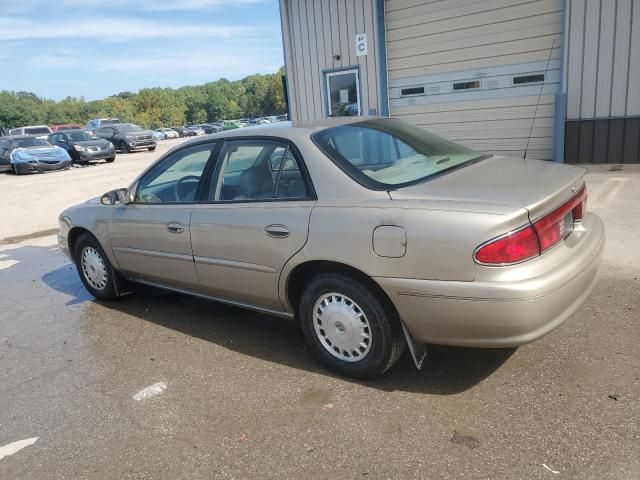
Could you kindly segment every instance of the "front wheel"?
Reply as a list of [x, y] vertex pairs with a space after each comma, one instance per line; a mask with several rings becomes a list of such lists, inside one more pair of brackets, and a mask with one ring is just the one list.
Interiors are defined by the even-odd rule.
[[130, 152], [130, 149], [128, 145], [125, 141], [121, 141], [119, 147], [122, 153], [126, 154]]
[[152, 152], [156, 150], [156, 147], [149, 147], [148, 150], [150, 152]]
[[315, 356], [331, 368], [345, 375], [361, 378], [370, 378], [383, 374], [396, 362], [404, 350], [405, 340], [399, 319], [392, 307], [381, 302], [371, 288], [353, 278], [340, 274], [330, 273], [316, 276], [308, 284], [301, 298], [299, 312], [302, 329], [306, 340]]
[[115, 155], [114, 157], [106, 158], [106, 163], [113, 163], [115, 160]]
[[118, 296], [115, 284], [115, 273], [109, 260], [98, 241], [92, 236], [88, 234], [84, 234], [78, 240], [75, 247], [75, 259], [78, 272], [84, 285], [93, 296], [100, 300], [115, 300]]

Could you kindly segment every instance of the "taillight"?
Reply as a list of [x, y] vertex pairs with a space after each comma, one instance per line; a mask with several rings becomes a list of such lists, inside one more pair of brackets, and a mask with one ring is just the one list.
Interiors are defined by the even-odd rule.
[[503, 236], [487, 243], [476, 250], [475, 257], [476, 261], [483, 264], [501, 265], [518, 263], [540, 254], [540, 247], [537, 235], [532, 226], [528, 226]]
[[573, 222], [582, 220], [586, 212], [586, 187], [583, 187], [576, 195], [559, 207], [531, 224], [520, 229], [497, 238], [483, 245], [476, 250], [474, 257], [478, 263], [492, 265], [502, 265], [518, 263], [539, 255], [556, 244], [568, 235], [573, 227]]
[[584, 216], [586, 203], [586, 187], [583, 187], [576, 195], [559, 207], [533, 223], [533, 226], [538, 236], [540, 243], [541, 253], [555, 245], [569, 234], [573, 226], [573, 221], [581, 221]]

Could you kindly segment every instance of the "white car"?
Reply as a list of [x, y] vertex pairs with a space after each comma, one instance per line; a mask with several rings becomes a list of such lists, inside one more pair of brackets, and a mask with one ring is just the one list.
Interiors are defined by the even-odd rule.
[[30, 135], [35, 136], [39, 138], [46, 139], [53, 133], [49, 127], [45, 125], [39, 125], [37, 126], [26, 126], [9, 130], [9, 135], [14, 136], [19, 136]]
[[179, 133], [174, 130], [170, 128], [161, 128], [156, 130], [164, 133], [166, 139], [177, 138], [179, 138]]

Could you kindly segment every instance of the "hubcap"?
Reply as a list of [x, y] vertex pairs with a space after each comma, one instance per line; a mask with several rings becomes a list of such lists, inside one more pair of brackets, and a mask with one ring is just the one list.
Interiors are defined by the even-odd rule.
[[313, 315], [313, 324], [316, 335], [322, 345], [332, 356], [347, 362], [356, 362], [364, 359], [371, 349], [371, 330], [370, 325], [363, 311], [353, 300], [346, 296], [338, 293], [329, 293], [319, 297], [314, 306]]
[[101, 255], [95, 248], [89, 246], [82, 249], [81, 260], [81, 266], [84, 277], [91, 286], [97, 290], [103, 290], [107, 285], [107, 267]]

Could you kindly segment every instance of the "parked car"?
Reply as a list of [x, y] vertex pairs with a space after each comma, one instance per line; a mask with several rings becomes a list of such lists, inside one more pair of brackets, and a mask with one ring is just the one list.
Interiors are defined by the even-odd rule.
[[201, 127], [192, 125], [193, 126], [186, 126], [184, 127], [188, 130], [190, 130], [195, 133], [196, 137], [197, 136], [205, 135], [205, 132]]
[[481, 154], [393, 118], [350, 119], [310, 127], [239, 130], [202, 140], [187, 141], [163, 156], [126, 188], [105, 193], [99, 203], [85, 203], [66, 210], [60, 216], [59, 246], [76, 264], [84, 285], [97, 299], [114, 300], [132, 280], [298, 320], [311, 353], [340, 373], [364, 378], [380, 374], [395, 364], [407, 342], [418, 366], [427, 343], [477, 347], [511, 347], [531, 342], [555, 329], [583, 304], [594, 286], [606, 234], [600, 217], [586, 211], [585, 169], [573, 166], [534, 160]]
[[179, 133], [173, 129], [169, 128], [161, 128], [156, 130], [164, 132], [165, 136], [166, 139], [179, 138]]
[[166, 135], [165, 132], [160, 129], [156, 129], [154, 130], [153, 131], [153, 135], [156, 140], [164, 140], [166, 139]]
[[51, 131], [55, 133], [63, 130], [82, 129], [81, 125], [75, 124], [57, 124], [59, 125], [54, 125], [50, 127]]
[[40, 125], [36, 126], [26, 126], [9, 130], [9, 135], [14, 136], [20, 136], [31, 135], [46, 139], [48, 135], [52, 133], [51, 129], [45, 125]]
[[88, 121], [85, 125], [86, 129], [94, 130], [94, 131], [104, 126], [111, 125], [120, 124], [122, 123], [119, 119], [115, 118], [100, 118], [98, 119], [93, 119]]
[[111, 142], [115, 148], [123, 153], [128, 153], [134, 150], [146, 149], [150, 151], [154, 151], [157, 145], [157, 141], [155, 139], [152, 131], [143, 129], [137, 125], [129, 123], [122, 123], [109, 125], [99, 128], [95, 133], [100, 137]]
[[60, 131], [49, 136], [50, 143], [66, 150], [73, 162], [79, 164], [86, 164], [91, 161], [100, 160], [104, 160], [108, 163], [112, 163], [115, 160], [116, 154], [114, 145], [109, 141], [99, 137], [90, 130], [75, 130], [68, 130]]
[[0, 137], [0, 171], [11, 171], [16, 174], [20, 174], [65, 169], [71, 165], [71, 160], [66, 150], [51, 144], [46, 140], [35, 136], [25, 136], [20, 135], [16, 136]]
[[184, 127], [181, 127], [177, 126], [175, 127], [171, 127], [171, 130], [172, 129], [178, 133], [180, 138], [185, 137], [196, 136], [196, 133], [193, 131]]
[[199, 126], [202, 130], [203, 130], [205, 134], [213, 134], [221, 132], [223, 130], [221, 126], [209, 124], [203, 124]]
[[241, 128], [244, 126], [239, 122], [231, 120], [226, 120], [224, 121], [223, 122], [223, 130], [231, 130]]

